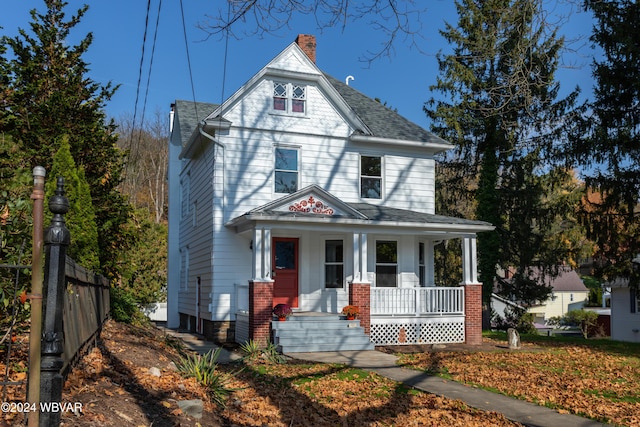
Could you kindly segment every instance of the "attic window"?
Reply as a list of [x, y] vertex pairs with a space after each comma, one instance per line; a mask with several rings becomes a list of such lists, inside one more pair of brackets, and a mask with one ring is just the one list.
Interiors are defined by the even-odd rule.
[[273, 110], [279, 112], [301, 114], [305, 114], [306, 108], [306, 86], [289, 83], [279, 82], [274, 82], [273, 99]]

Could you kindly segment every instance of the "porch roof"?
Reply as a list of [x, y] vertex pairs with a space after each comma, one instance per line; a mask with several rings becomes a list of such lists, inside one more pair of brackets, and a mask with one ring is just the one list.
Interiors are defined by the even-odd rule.
[[[356, 227], [365, 231], [389, 231], [411, 233], [422, 233], [436, 235], [464, 235], [493, 230], [494, 226], [487, 222], [439, 215], [364, 203], [350, 203], [344, 202], [317, 186], [312, 186], [254, 209], [229, 221], [226, 225], [240, 233], [254, 229], [259, 224], [285, 228], [306, 229], [338, 230], [348, 228], [352, 230]], [[321, 209], [299, 209], [308, 200], [312, 201]]]

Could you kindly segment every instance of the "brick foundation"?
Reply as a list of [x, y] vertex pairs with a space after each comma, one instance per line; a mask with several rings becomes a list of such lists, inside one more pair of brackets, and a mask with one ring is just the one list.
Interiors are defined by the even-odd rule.
[[465, 284], [465, 343], [469, 345], [482, 345], [482, 284]]
[[270, 340], [273, 303], [273, 281], [263, 281], [253, 280], [249, 282], [249, 338], [261, 346], [266, 346]]
[[368, 283], [351, 283], [349, 287], [349, 304], [352, 305], [358, 306], [360, 313], [356, 319], [360, 320], [360, 325], [364, 328], [365, 334], [370, 335], [371, 316], [370, 313], [370, 293], [371, 285]]

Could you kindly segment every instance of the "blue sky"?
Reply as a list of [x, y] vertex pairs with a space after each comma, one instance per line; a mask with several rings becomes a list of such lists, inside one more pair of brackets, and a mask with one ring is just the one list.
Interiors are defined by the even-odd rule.
[[[371, 28], [366, 21], [320, 32], [316, 28], [312, 17], [297, 16], [290, 24], [290, 28], [261, 38], [254, 36], [239, 40], [229, 39], [225, 74], [224, 72], [225, 42], [216, 37], [206, 39], [206, 34], [195, 26], [225, 3], [221, 0], [183, 0], [186, 29], [196, 101], [218, 103], [223, 99], [223, 74], [224, 78], [224, 97], [228, 97], [300, 34], [314, 34], [317, 39], [317, 64], [324, 71], [343, 81], [349, 74], [356, 78], [349, 84], [370, 97], [377, 97], [417, 124], [428, 129], [429, 123], [422, 110], [423, 103], [430, 98], [429, 86], [435, 83], [438, 71], [435, 53], [439, 51], [448, 52], [450, 48], [438, 33], [446, 21], [455, 25], [457, 17], [452, 0], [430, 0], [421, 19], [422, 25], [420, 51], [398, 40], [393, 56], [376, 60], [370, 66], [360, 60], [366, 52], [378, 49], [385, 37]], [[66, 12], [69, 18], [82, 4], [89, 3], [90, 7], [80, 24], [72, 30], [69, 43], [75, 43], [89, 31], [93, 32], [95, 40], [84, 58], [89, 64], [91, 79], [101, 83], [111, 82], [122, 85], [106, 108], [108, 116], [117, 118], [134, 112], [143, 39], [147, 2], [140, 0], [120, 0], [82, 1], [70, 0]], [[156, 110], [169, 111], [170, 104], [176, 99], [193, 100], [179, 0], [163, 0], [145, 113], [148, 119]], [[578, 51], [564, 56], [567, 66], [559, 70], [557, 78], [564, 94], [579, 85], [586, 96], [590, 96], [592, 85], [590, 66], [593, 53], [587, 40], [592, 24], [590, 15], [573, 6], [569, 21], [561, 27], [568, 40], [582, 37], [582, 41], [571, 45]], [[3, 1], [0, 23], [1, 34], [15, 36], [18, 28], [30, 30], [30, 9], [44, 10], [44, 2], [40, 0]], [[137, 116], [141, 116], [147, 81], [151, 48], [159, 1], [152, 0], [143, 74]], [[566, 13], [570, 6], [558, 7], [555, 0], [545, 0], [551, 13]]]

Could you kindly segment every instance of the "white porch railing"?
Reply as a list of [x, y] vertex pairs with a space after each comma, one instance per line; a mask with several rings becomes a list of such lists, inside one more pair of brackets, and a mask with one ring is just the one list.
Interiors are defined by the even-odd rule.
[[464, 314], [464, 287], [420, 287], [418, 288], [371, 288], [371, 316], [416, 316]]

